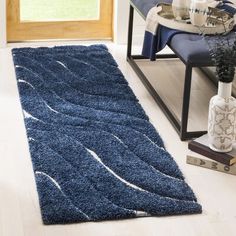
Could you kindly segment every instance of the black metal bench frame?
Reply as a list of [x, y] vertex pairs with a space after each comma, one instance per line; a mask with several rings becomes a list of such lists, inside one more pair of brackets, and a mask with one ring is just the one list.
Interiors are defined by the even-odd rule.
[[206, 67], [213, 66], [212, 62], [206, 63], [193, 63], [187, 62], [169, 45], [174, 54], [157, 54], [155, 58], [160, 59], [179, 58], [183, 62], [185, 66], [185, 76], [183, 96], [181, 121], [179, 120], [175, 114], [171, 111], [163, 100], [153, 87], [138, 65], [135, 60], [148, 59], [140, 55], [132, 55], [132, 47], [133, 29], [134, 9], [141, 15], [144, 20], [145, 18], [134, 5], [130, 2], [129, 18], [128, 31], [127, 54], [127, 60], [138, 76], [141, 80], [144, 85], [157, 103], [166, 115], [178, 133], [182, 141], [191, 139], [202, 135], [208, 132], [206, 131], [194, 131], [190, 132], [187, 130], [190, 100], [191, 85], [192, 75], [192, 70], [195, 66], [200, 69], [207, 75], [204, 69]]

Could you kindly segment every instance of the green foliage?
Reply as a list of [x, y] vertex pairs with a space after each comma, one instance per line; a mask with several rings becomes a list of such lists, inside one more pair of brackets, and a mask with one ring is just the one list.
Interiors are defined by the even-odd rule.
[[212, 55], [215, 62], [216, 68], [216, 74], [219, 80], [219, 81], [223, 82], [228, 83], [232, 82], [234, 78], [235, 68], [236, 48], [235, 49], [236, 41], [235, 40], [233, 44], [226, 38], [220, 38], [216, 44], [216, 46], [212, 52]]
[[[236, 61], [236, 32], [234, 33], [234, 37], [229, 37], [228, 31], [225, 25], [225, 21], [224, 16], [225, 15], [224, 11], [219, 11], [217, 12], [218, 16], [217, 20], [224, 26], [225, 32], [222, 34], [218, 34], [214, 36], [206, 36], [200, 27], [200, 31], [207, 44], [208, 44], [211, 57], [215, 64], [216, 68], [216, 75], [219, 80], [219, 81], [223, 82], [228, 83], [232, 82], [234, 78]], [[213, 20], [214, 18], [214, 11], [210, 11], [208, 18], [209, 17], [213, 14]]]
[[219, 35], [213, 39], [210, 38], [212, 37], [206, 37], [208, 42], [211, 57], [215, 64], [216, 68], [216, 74], [218, 78], [221, 82], [229, 83], [233, 81], [235, 72], [236, 54], [236, 38], [232, 40], [231, 38], [231, 40], [226, 36], [228, 35]]

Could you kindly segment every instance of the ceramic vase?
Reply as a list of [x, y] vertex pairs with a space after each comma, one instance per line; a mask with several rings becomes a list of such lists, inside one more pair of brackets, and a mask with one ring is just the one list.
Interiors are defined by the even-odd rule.
[[207, 18], [208, 8], [208, 4], [206, 0], [192, 0], [190, 5], [189, 12], [190, 20], [192, 25], [199, 26], [204, 26], [206, 24]]
[[188, 5], [189, 0], [173, 0], [172, 3], [172, 8], [173, 14], [177, 20], [185, 19], [189, 17], [189, 3]]
[[236, 114], [236, 99], [231, 96], [232, 83], [227, 83], [219, 82], [218, 90], [218, 94], [212, 97], [210, 101], [209, 107], [208, 128], [209, 147], [213, 150], [219, 152], [228, 152], [232, 150], [233, 144], [235, 140], [235, 136]]

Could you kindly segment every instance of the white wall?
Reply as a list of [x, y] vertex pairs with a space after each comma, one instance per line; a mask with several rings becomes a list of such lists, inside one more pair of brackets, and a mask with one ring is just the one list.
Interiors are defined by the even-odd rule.
[[115, 0], [114, 3], [114, 42], [118, 44], [124, 44], [127, 40], [127, 29], [128, 23], [127, 25], [128, 15], [129, 1], [125, 0]]
[[134, 45], [138, 45], [142, 44], [144, 36], [145, 26], [145, 22], [143, 18], [136, 12], [134, 14], [134, 21], [133, 38], [133, 43]]
[[6, 0], [0, 0], [0, 47], [5, 47], [6, 45]]
[[[127, 42], [128, 21], [129, 11], [129, 1], [125, 0], [115, 0], [114, 3], [114, 39], [115, 43], [120, 44], [126, 44]], [[141, 44], [143, 39], [145, 22], [144, 21], [135, 11], [134, 18], [134, 24], [133, 43], [136, 44]]]

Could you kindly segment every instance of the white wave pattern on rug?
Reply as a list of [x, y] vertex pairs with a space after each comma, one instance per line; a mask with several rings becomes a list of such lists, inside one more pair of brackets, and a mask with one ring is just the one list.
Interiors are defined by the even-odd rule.
[[48, 48], [21, 48], [12, 50], [21, 102], [23, 109], [28, 138], [39, 198], [43, 222], [47, 224], [52, 224], [108, 220], [130, 218], [141, 216], [163, 216], [170, 215], [200, 213], [201, 209], [191, 188], [187, 185], [179, 168], [169, 153], [165, 150], [162, 140], [152, 125], [119, 69], [115, 61], [104, 45], [87, 46], [71, 46]]

